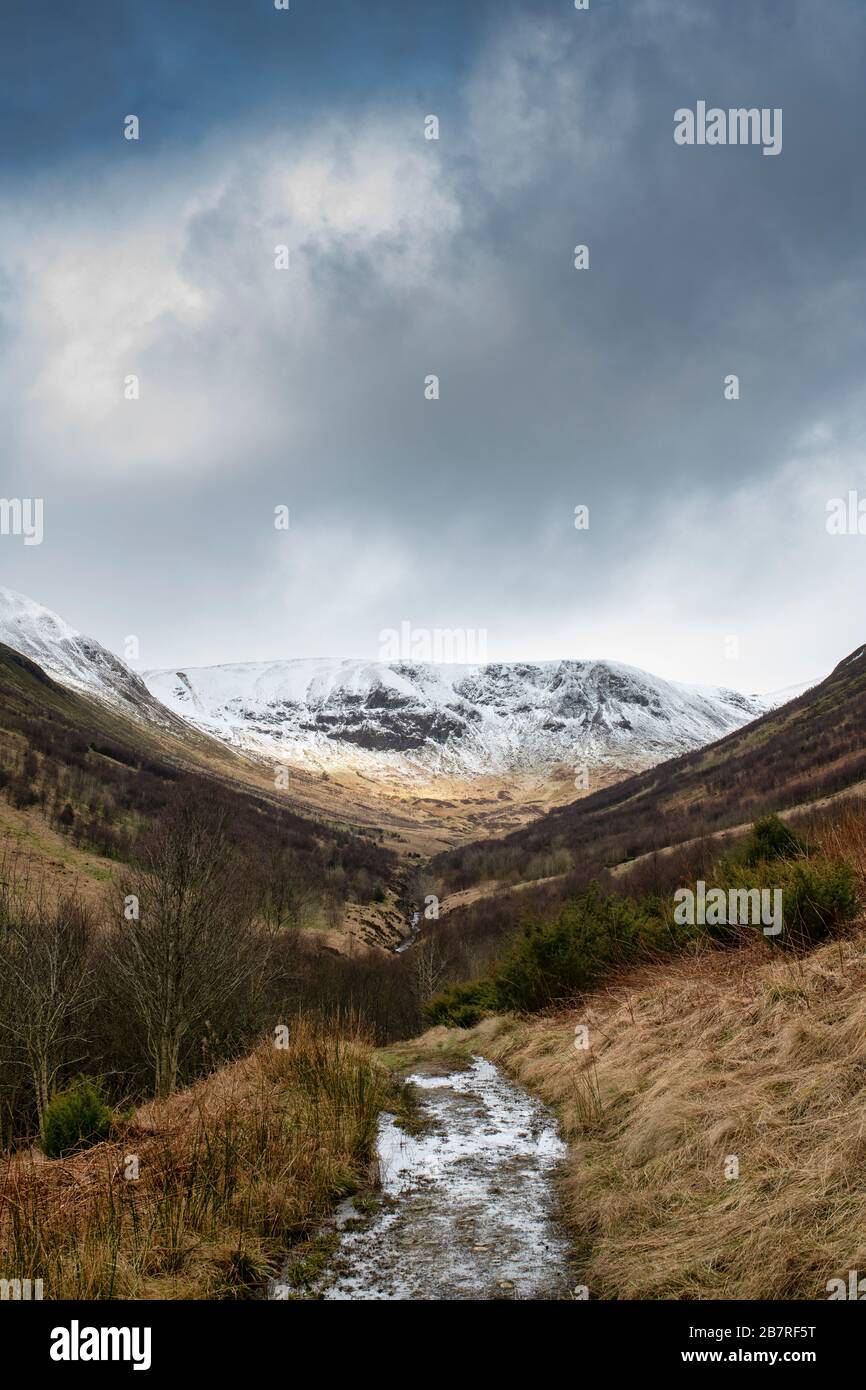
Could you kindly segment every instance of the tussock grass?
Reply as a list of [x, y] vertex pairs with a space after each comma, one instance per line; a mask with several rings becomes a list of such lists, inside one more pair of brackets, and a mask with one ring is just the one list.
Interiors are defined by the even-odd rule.
[[[483, 1024], [473, 1032], [477, 1045], [555, 1107], [571, 1149], [562, 1187], [564, 1214], [573, 1233], [591, 1296], [605, 1298], [825, 1298], [827, 1281], [866, 1265], [866, 932], [861, 929], [844, 941], [818, 948], [806, 960], [784, 961], [757, 947], [650, 966], [635, 978], [556, 1016]], [[592, 1051], [578, 1053], [573, 1044], [576, 1023], [588, 1025]], [[727, 1181], [724, 1167], [732, 1154], [739, 1160], [739, 1178]]]
[[[309, 1235], [338, 1199], [368, 1179], [379, 1113], [393, 1091], [361, 1036], [340, 1037], [301, 1018], [290, 1026], [287, 1050], [265, 1044], [252, 1055], [164, 1102], [151, 1102], [138, 1110], [122, 1137], [66, 1159], [48, 1160], [36, 1152], [20, 1153], [0, 1163], [0, 1273], [4, 1277], [43, 1278], [46, 1299], [156, 1298], [218, 1298], [250, 1296], [279, 1266], [287, 1248]], [[126, 1179], [130, 1156], [138, 1158], [138, 1180]]]
[[[563, 1208], [591, 1297], [611, 1299], [825, 1299], [827, 1281], [866, 1267], [866, 924], [862, 917], [838, 937], [803, 955], [780, 953], [755, 937], [743, 937], [737, 949], [695, 948], [692, 953], [642, 967], [569, 1008], [539, 1017], [488, 1019], [463, 1036], [466, 1046], [490, 1056], [556, 1108], [570, 1151], [562, 1183]], [[866, 877], [866, 820], [854, 812], [822, 835], [824, 854], [850, 862], [862, 883]], [[588, 1026], [590, 1050], [575, 1049], [575, 1027]], [[727, 1181], [724, 1168], [732, 1155], [739, 1160], [739, 1177]]]

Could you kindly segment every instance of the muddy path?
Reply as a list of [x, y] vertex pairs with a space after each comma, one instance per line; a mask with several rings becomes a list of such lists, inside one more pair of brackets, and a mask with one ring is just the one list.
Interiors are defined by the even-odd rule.
[[467, 1300], [568, 1298], [574, 1281], [569, 1266], [569, 1244], [558, 1222], [554, 1176], [565, 1151], [550, 1111], [485, 1059], [475, 1058], [468, 1068], [443, 1075], [415, 1073], [409, 1079], [416, 1087], [426, 1128], [409, 1136], [387, 1115], [380, 1120], [379, 1159], [382, 1197], [371, 1215], [357, 1222], [350, 1204], [345, 1204], [337, 1222], [342, 1228], [337, 1246], [320, 1278], [301, 1296], [329, 1300]]

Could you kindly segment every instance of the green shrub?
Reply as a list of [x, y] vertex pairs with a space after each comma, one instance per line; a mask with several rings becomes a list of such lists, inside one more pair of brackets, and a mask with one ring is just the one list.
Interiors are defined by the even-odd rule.
[[792, 864], [787, 882], [782, 884], [783, 894], [783, 909], [786, 931], [793, 945], [809, 944], [822, 940], [844, 923], [856, 915], [858, 908], [855, 873], [848, 863], [836, 861], [812, 860]]
[[46, 1108], [43, 1120], [42, 1148], [48, 1158], [60, 1157], [79, 1148], [98, 1142], [107, 1137], [111, 1130], [113, 1118], [112, 1111], [106, 1103], [100, 1085], [86, 1078], [79, 1078], [63, 1091], [55, 1095]]
[[528, 1011], [541, 1009], [593, 986], [609, 969], [670, 948], [685, 938], [689, 930], [674, 927], [670, 906], [651, 896], [640, 901], [604, 892], [594, 883], [585, 892], [566, 903], [552, 922], [524, 922], [523, 936], [496, 974], [497, 997], [501, 1008]]
[[[761, 862], [753, 866], [734, 858], [721, 860], [712, 884], [722, 888], [782, 890], [783, 933], [767, 939], [777, 945], [803, 947], [824, 940], [858, 912], [856, 878], [852, 867], [845, 862], [815, 857]], [[741, 928], [728, 926], [713, 926], [706, 928], [711, 936], [729, 936], [738, 932]]]
[[499, 1007], [495, 981], [491, 978], [466, 983], [449, 985], [438, 994], [424, 1007], [425, 1018], [432, 1024], [470, 1028], [485, 1016], [496, 1012]]
[[605, 893], [594, 883], [585, 892], [565, 903], [553, 920], [523, 919], [521, 936], [489, 978], [446, 988], [429, 1003], [425, 1011], [430, 1022], [470, 1027], [484, 1015], [504, 1010], [534, 1012], [592, 987], [610, 969], [674, 947], [691, 935], [693, 929], [674, 926], [671, 906], [656, 898], [636, 900]]
[[754, 822], [748, 839], [738, 857], [742, 862], [753, 867], [759, 863], [779, 860], [800, 858], [809, 853], [809, 847], [775, 814]]

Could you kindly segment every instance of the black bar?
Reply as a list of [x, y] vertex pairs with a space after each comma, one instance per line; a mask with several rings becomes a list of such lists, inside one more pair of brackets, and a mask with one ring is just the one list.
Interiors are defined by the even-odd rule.
[[[283, 1374], [292, 1381], [305, 1364], [304, 1378], [330, 1377], [345, 1356], [348, 1369], [376, 1374], [393, 1355], [401, 1378], [411, 1369], [398, 1345], [415, 1328], [427, 1339], [434, 1363], [464, 1379], [475, 1361], [482, 1370], [500, 1355], [537, 1358], [540, 1365], [554, 1357], [567, 1359], [576, 1378], [600, 1363], [608, 1372], [703, 1374], [707, 1368], [762, 1367], [767, 1373], [795, 1369], [826, 1374], [860, 1357], [864, 1315], [831, 1301], [778, 1303], [730, 1302], [563, 1302], [423, 1303], [410, 1311], [405, 1303], [366, 1305], [363, 1310], [311, 1301], [255, 1301], [243, 1302], [0, 1303], [0, 1331], [6, 1359], [13, 1351], [30, 1370], [54, 1376], [116, 1374], [214, 1373], [222, 1379], [229, 1374]], [[87, 1329], [129, 1329], [129, 1340], [118, 1339], [117, 1346], [144, 1361], [149, 1349], [142, 1330], [150, 1329], [149, 1365], [134, 1373], [131, 1361], [53, 1360], [50, 1348], [89, 1348], [93, 1339]], [[451, 1330], [460, 1335], [460, 1351], [447, 1340]], [[110, 1355], [114, 1344], [109, 1338], [104, 1349]]]

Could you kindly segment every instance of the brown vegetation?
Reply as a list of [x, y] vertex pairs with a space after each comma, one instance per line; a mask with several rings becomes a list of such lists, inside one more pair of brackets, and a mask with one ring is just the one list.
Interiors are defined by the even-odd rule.
[[[578, 1248], [582, 1277], [594, 1298], [827, 1298], [826, 1282], [866, 1266], [866, 1188], [862, 1166], [866, 1104], [866, 926], [861, 918], [844, 936], [805, 955], [782, 956], [754, 935], [737, 950], [702, 950], [636, 971], [570, 1007], [536, 1019], [490, 1019], [464, 1036], [467, 1046], [491, 1056], [557, 1108], [570, 1151], [563, 1187], [564, 1210]], [[866, 817], [850, 809], [826, 833], [825, 848], [844, 857], [866, 881]], [[588, 1050], [574, 1046], [579, 1025], [588, 1028]], [[726, 1178], [734, 1157], [740, 1176]]]
[[263, 1044], [252, 1055], [163, 1102], [148, 1102], [121, 1126], [116, 1138], [67, 1158], [46, 1160], [36, 1151], [20, 1152], [0, 1162], [0, 1270], [9, 1278], [43, 1280], [46, 1299], [249, 1297], [278, 1272], [288, 1246], [310, 1234], [339, 1197], [368, 1181], [379, 1112], [393, 1099], [392, 1087], [359, 1035], [328, 1033], [301, 1019], [289, 1022], [287, 1047]]

